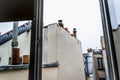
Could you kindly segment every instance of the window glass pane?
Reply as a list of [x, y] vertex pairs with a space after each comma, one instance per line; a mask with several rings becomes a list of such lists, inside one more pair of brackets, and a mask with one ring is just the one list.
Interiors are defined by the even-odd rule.
[[97, 58], [98, 66], [98, 68], [103, 68], [103, 58]]
[[10, 80], [8, 79], [17, 80], [28, 80], [29, 67], [30, 53], [30, 47], [31, 31], [31, 21], [19, 21], [17, 22], [4, 22], [0, 23], [0, 52], [0, 78], [3, 80]]

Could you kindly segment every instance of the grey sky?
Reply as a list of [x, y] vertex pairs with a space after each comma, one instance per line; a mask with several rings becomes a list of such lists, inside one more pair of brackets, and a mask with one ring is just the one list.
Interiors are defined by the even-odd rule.
[[86, 49], [91, 47], [92, 48], [97, 48], [95, 47], [99, 48], [101, 47], [100, 42], [100, 36], [103, 35], [102, 32], [102, 28], [100, 12], [99, 4], [99, 0], [44, 0], [44, 22], [45, 26], [47, 24], [53, 23], [58, 21], [56, 20], [62, 19], [65, 26], [66, 28], [67, 26], [72, 33], [72, 30], [75, 26], [77, 29], [77, 35], [78, 39], [82, 42], [82, 46], [83, 52], [86, 52]]
[[[103, 35], [102, 32], [102, 27], [100, 14], [99, 5], [99, 0], [44, 0], [44, 25], [47, 25], [52, 23], [56, 23], [57, 21], [57, 20], [61, 19], [63, 20], [64, 26], [69, 28], [69, 29], [71, 33], [73, 28], [77, 28], [77, 38], [81, 41], [82, 45], [83, 52], [86, 52], [86, 49], [91, 47], [92, 48], [96, 48], [96, 47], [100, 48], [100, 36]], [[12, 23], [0, 23], [0, 32], [2, 32], [2, 34], [7, 31], [12, 29]]]

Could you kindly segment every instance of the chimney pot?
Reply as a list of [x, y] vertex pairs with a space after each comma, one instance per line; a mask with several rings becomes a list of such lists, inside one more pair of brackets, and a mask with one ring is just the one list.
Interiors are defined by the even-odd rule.
[[29, 64], [29, 55], [23, 55], [23, 64]]
[[76, 32], [76, 28], [73, 28], [73, 32]]
[[20, 56], [19, 50], [20, 52], [19, 48], [13, 48], [12, 51], [12, 65], [19, 65], [20, 63], [20, 59], [19, 54]]
[[62, 22], [62, 20], [58, 20], [58, 22]]
[[76, 28], [73, 28], [73, 34], [76, 39], [76, 32], [77, 34]]
[[92, 52], [92, 48], [90, 48], [86, 50], [88, 51], [86, 52]]
[[63, 25], [62, 20], [58, 20], [58, 24], [62, 27], [64, 28], [64, 23]]

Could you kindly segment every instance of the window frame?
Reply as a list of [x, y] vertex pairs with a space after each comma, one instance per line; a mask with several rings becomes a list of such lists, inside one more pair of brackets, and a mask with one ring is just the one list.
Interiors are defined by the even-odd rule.
[[43, 31], [43, 0], [34, 0], [34, 16], [32, 21], [31, 36], [30, 52], [30, 59], [29, 74], [29, 80], [42, 80], [42, 41], [43, 35], [42, 37]]
[[97, 65], [98, 69], [104, 69], [104, 65], [103, 58], [101, 57], [99, 58], [97, 58]]
[[[29, 75], [29, 80], [41, 80], [41, 74], [42, 70], [41, 72], [42, 64], [42, 35], [43, 19], [43, 0], [34, 0], [34, 15], [32, 23], [32, 27], [31, 32], [32, 30], [31, 37], [31, 46], [30, 51], [31, 49], [30, 54], [30, 60]], [[118, 71], [118, 67], [116, 58], [116, 54], [114, 44], [112, 33], [111, 26], [109, 11], [108, 7], [108, 3], [107, 1], [109, 0], [99, 0], [100, 2], [100, 6], [102, 17], [103, 28], [103, 32], [105, 37], [106, 50], [108, 54], [107, 56], [109, 57], [108, 60], [109, 70], [110, 74], [110, 78], [111, 80], [115, 80], [119, 79]]]
[[99, 80], [105, 80], [105, 78], [99, 78]]
[[117, 61], [115, 47], [113, 36], [112, 31], [112, 25], [111, 21], [109, 5], [108, 0], [99, 0], [100, 8], [102, 23], [103, 28], [103, 32], [105, 39], [105, 43], [107, 55], [108, 67], [109, 71], [108, 69], [109, 73], [109, 76], [110, 80], [118, 80], [119, 78], [118, 66]]

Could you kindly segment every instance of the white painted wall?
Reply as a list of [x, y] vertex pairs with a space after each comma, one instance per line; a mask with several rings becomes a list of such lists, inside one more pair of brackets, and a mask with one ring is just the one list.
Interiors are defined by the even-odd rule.
[[56, 30], [58, 29], [58, 28], [57, 24], [52, 24], [54, 25], [49, 25], [48, 28], [48, 42], [47, 40], [48, 44], [47, 47], [48, 45], [48, 50], [47, 53], [48, 51], [47, 58], [47, 63], [50, 63], [58, 61], [57, 60], [57, 38], [58, 38]]
[[84, 65], [83, 60], [83, 56], [81, 46], [81, 44], [76, 38], [72, 37], [71, 36], [68, 32], [61, 28], [57, 30], [57, 54], [59, 65], [60, 63], [59, 70], [59, 79], [57, 80], [85, 80]]
[[0, 71], [0, 80], [28, 80], [28, 69], [22, 69], [20, 70], [10, 70], [4, 71]]
[[[20, 56], [22, 57], [24, 55], [29, 55], [30, 53], [30, 40], [31, 32], [26, 32], [18, 36], [18, 40], [19, 44], [18, 42], [18, 47], [20, 50]], [[1, 61], [0, 66], [3, 65], [8, 65], [9, 61], [9, 57], [11, 57], [12, 49], [12, 48], [11, 44], [12, 40], [9, 41], [1, 45], [0, 46], [0, 53]]]
[[54, 68], [42, 68], [42, 80], [58, 80], [58, 73], [57, 75], [58, 71], [58, 68], [56, 67], [52, 67]]
[[[49, 34], [47, 36], [47, 38], [45, 42], [47, 42], [47, 48], [45, 52], [49, 52], [46, 54], [47, 60], [46, 64], [47, 63], [50, 63], [58, 61], [60, 66], [58, 68], [58, 80], [67, 80], [65, 79], [72, 80], [85, 80], [84, 65], [83, 60], [83, 56], [81, 46], [81, 42], [77, 40], [77, 39], [73, 37], [66, 31], [62, 28], [60, 27], [56, 24], [50, 24], [52, 25], [48, 25], [48, 29], [45, 30], [49, 31], [45, 34]], [[44, 46], [46, 49], [45, 45]], [[44, 54], [45, 56], [45, 53]]]

